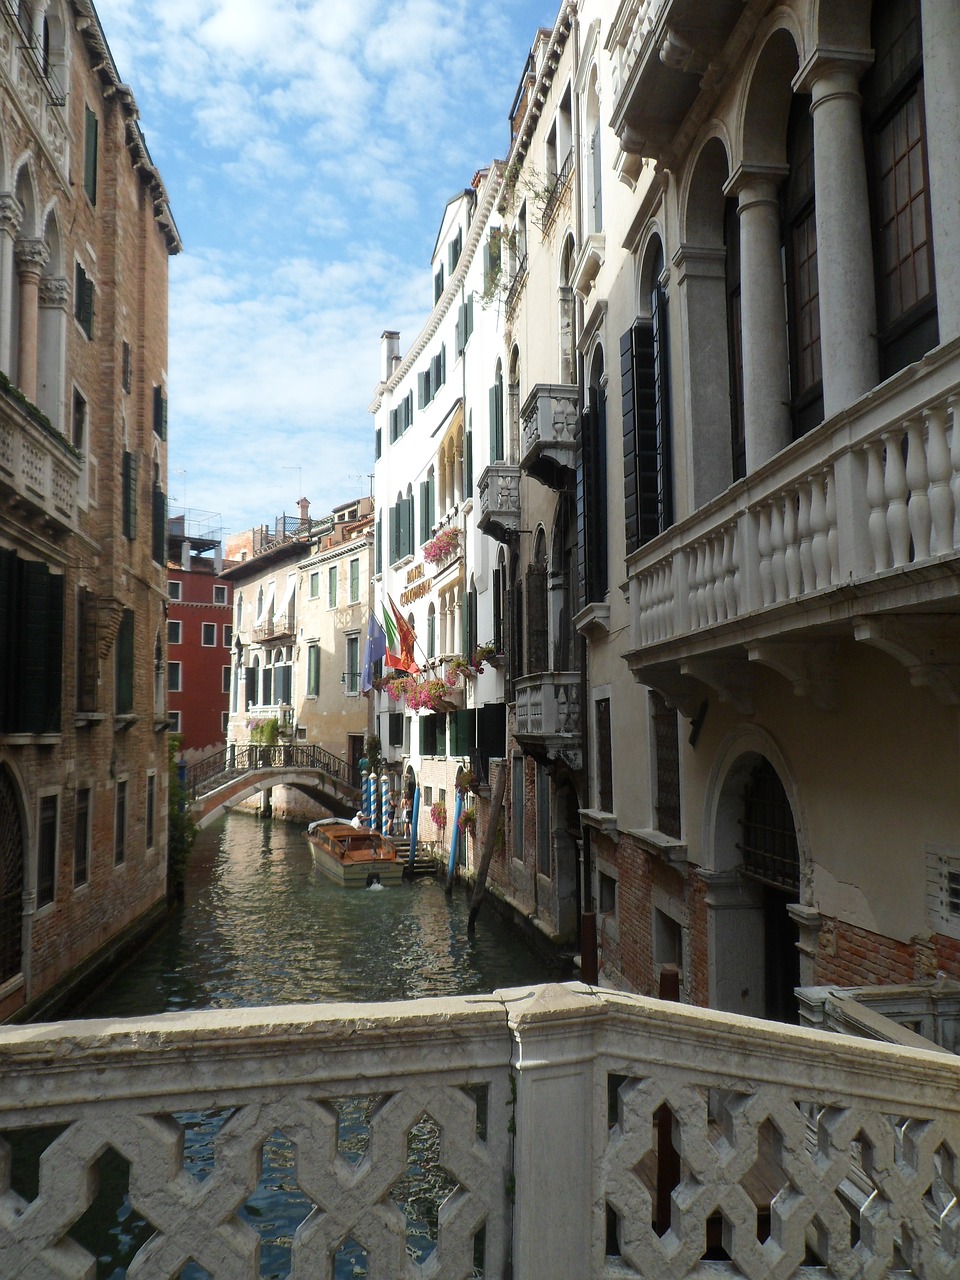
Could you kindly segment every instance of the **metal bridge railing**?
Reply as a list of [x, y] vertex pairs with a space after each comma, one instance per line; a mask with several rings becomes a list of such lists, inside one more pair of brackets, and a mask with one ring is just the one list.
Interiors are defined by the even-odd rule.
[[226, 781], [250, 771], [268, 768], [287, 768], [316, 770], [355, 789], [360, 788], [360, 773], [357, 767], [318, 746], [310, 744], [279, 744], [270, 746], [255, 744], [234, 744], [188, 767], [185, 772], [184, 784], [188, 800], [193, 801]]

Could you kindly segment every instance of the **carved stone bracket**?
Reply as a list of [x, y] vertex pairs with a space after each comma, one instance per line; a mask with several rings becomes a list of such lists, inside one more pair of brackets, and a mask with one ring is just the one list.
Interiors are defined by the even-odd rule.
[[102, 660], [106, 659], [113, 647], [121, 622], [124, 606], [122, 602], [112, 597], [100, 597], [97, 602], [97, 624], [98, 650], [99, 656]]
[[752, 715], [754, 710], [754, 673], [745, 659], [731, 658], [696, 658], [684, 662], [681, 667], [682, 673], [693, 677], [717, 693], [720, 701], [729, 703], [742, 715]]
[[792, 684], [795, 695], [799, 697], [809, 697], [819, 710], [833, 710], [836, 706], [838, 679], [838, 647], [835, 641], [824, 641], [806, 644], [789, 642], [770, 641], [755, 645], [748, 650], [749, 661], [774, 669]]
[[680, 673], [674, 668], [635, 670], [633, 675], [643, 684], [661, 694], [667, 704], [681, 713], [686, 720], [694, 720], [704, 699], [704, 689], [699, 679]]
[[960, 619], [923, 615], [907, 615], [894, 618], [861, 620], [856, 623], [854, 631], [856, 639], [880, 649], [902, 664], [910, 673], [911, 684], [916, 687], [927, 686], [942, 704], [952, 706], [960, 704]]
[[23, 210], [21, 205], [14, 195], [6, 193], [0, 195], [0, 232], [4, 232], [12, 237], [16, 236], [23, 219]]

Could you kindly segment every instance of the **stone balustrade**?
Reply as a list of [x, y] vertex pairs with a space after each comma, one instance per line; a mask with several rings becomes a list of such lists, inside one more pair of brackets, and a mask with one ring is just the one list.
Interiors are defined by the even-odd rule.
[[614, 58], [614, 93], [618, 96], [625, 85], [641, 52], [644, 40], [655, 24], [665, 0], [632, 0], [632, 3], [621, 5], [608, 45], [612, 47]]
[[847, 588], [872, 583], [870, 594], [854, 601], [859, 617], [888, 608], [883, 579], [902, 590], [903, 571], [918, 568], [915, 603], [956, 595], [956, 563], [960, 540], [960, 350], [956, 343], [882, 386], [850, 410], [836, 416], [628, 559], [634, 650], [800, 603], [809, 614]]
[[509, 542], [520, 529], [520, 468], [502, 461], [489, 464], [478, 480], [478, 493], [480, 512], [477, 523], [480, 530], [499, 541]]
[[[215, 1280], [249, 1280], [260, 1275], [258, 1233], [237, 1215], [258, 1184], [263, 1147], [281, 1133], [296, 1153], [283, 1170], [307, 1204], [290, 1249], [292, 1280], [327, 1278], [348, 1247], [368, 1280], [519, 1278], [526, 1280], [672, 1280], [688, 1276], [783, 1280], [816, 1275], [954, 1277], [959, 1250], [960, 1061], [952, 1055], [795, 1028], [573, 985], [366, 1007], [323, 1004], [0, 1028], [0, 1273], [6, 1278], [90, 1280], [96, 1263], [69, 1234], [95, 1197], [97, 1161], [110, 1148], [128, 1165], [131, 1209], [149, 1225], [128, 1274], [168, 1280], [199, 1268]], [[445, 1188], [434, 1253], [422, 1267], [407, 1254], [407, 1221], [397, 1194], [410, 1160], [411, 1133], [434, 1129]], [[11, 1189], [11, 1149], [24, 1131], [46, 1143], [32, 1200]], [[364, 1119], [345, 1144], [346, 1116]]]
[[574, 385], [537, 384], [531, 391], [521, 409], [522, 430], [520, 467], [550, 487], [562, 491], [569, 487], [576, 474], [576, 452], [578, 417], [578, 388]]
[[554, 741], [557, 746], [576, 742], [578, 749], [581, 726], [580, 691], [580, 674], [576, 672], [547, 672], [518, 678], [515, 682], [516, 735], [523, 740], [538, 738], [548, 744]]
[[77, 528], [79, 495], [82, 463], [63, 437], [39, 424], [10, 393], [0, 393], [0, 483], [11, 488], [20, 504], [63, 531], [73, 531]]

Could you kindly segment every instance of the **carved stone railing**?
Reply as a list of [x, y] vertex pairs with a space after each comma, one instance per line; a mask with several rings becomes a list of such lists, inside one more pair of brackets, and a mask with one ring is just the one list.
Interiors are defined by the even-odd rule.
[[575, 769], [580, 767], [581, 741], [580, 672], [547, 672], [518, 678], [514, 683], [516, 727], [515, 734], [522, 745], [550, 761], [562, 758]]
[[[882, 621], [909, 577], [914, 609], [958, 599], [960, 542], [960, 344], [952, 344], [889, 382], [860, 403], [797, 441], [764, 466], [627, 559], [632, 626], [630, 665], [637, 670], [686, 642], [685, 656], [709, 653], [733, 623], [746, 647], [774, 636], [797, 638], [830, 616], [835, 625], [845, 615], [859, 638], [886, 648], [909, 664], [910, 639], [898, 623]], [[916, 684], [951, 678], [946, 665], [933, 662], [925, 672], [918, 661], [911, 669]], [[938, 638], [931, 632], [918, 648], [934, 652]]]
[[924, 1042], [936, 1045], [952, 1053], [960, 1053], [960, 982], [942, 978], [911, 984], [848, 988], [836, 986], [800, 988], [797, 992], [801, 1021], [806, 1025], [825, 1030], [914, 1046]]
[[[953, 1277], [959, 1251], [960, 1060], [950, 1055], [878, 1044], [571, 985], [390, 1005], [310, 1005], [0, 1028], [0, 1275], [88, 1280], [96, 1264], [70, 1234], [94, 1199], [100, 1156], [111, 1149], [129, 1166], [129, 1209], [147, 1224], [144, 1241], [125, 1274], [172, 1280], [193, 1261], [214, 1280], [251, 1280], [260, 1275], [258, 1234], [238, 1213], [257, 1188], [263, 1149], [279, 1132], [293, 1148], [282, 1174], [307, 1205], [291, 1246], [292, 1280], [328, 1277], [348, 1246], [361, 1253], [369, 1280], [548, 1278], [552, 1280], [678, 1280], [687, 1276], [776, 1280], [818, 1276]], [[436, 1134], [439, 1211], [434, 1255], [423, 1269], [407, 1255], [408, 1225], [398, 1186], [418, 1157], [412, 1134], [426, 1123]], [[9, 1187], [19, 1136], [44, 1148], [31, 1201]], [[347, 1099], [362, 1120], [345, 1142]]]
[[480, 476], [478, 483], [478, 493], [480, 512], [477, 523], [480, 530], [499, 541], [507, 543], [520, 531], [520, 467], [502, 462], [496, 462], [489, 465]]
[[63, 531], [74, 531], [77, 527], [82, 461], [64, 438], [40, 421], [10, 393], [0, 390], [0, 487], [8, 486], [16, 496], [15, 501], [31, 513]]
[[579, 388], [575, 385], [558, 385], [538, 384], [531, 391], [521, 409], [522, 432], [520, 468], [555, 490], [565, 490], [576, 475], [576, 447]]

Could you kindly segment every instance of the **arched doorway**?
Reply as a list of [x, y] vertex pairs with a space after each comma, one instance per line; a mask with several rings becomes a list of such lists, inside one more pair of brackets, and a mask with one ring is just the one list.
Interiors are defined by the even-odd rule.
[[801, 864], [795, 816], [781, 773], [764, 751], [745, 751], [732, 762], [719, 785], [713, 832], [713, 871], [706, 871], [710, 968], [710, 1003], [719, 1009], [794, 1023], [799, 1017], [794, 989], [801, 983], [798, 927], [789, 909], [800, 901]]
[[24, 866], [25, 848], [18, 792], [10, 771], [6, 766], [0, 766], [0, 985], [22, 972], [22, 927]]

